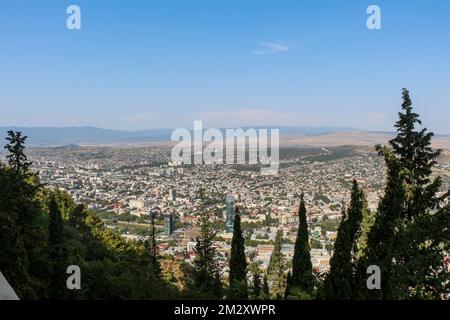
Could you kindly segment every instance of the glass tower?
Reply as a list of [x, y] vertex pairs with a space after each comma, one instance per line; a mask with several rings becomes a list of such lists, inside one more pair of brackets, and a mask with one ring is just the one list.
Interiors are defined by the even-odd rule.
[[175, 218], [173, 214], [168, 214], [164, 215], [164, 233], [166, 236], [170, 236], [175, 230]]
[[225, 229], [227, 233], [232, 233], [233, 231], [234, 210], [234, 200], [233, 195], [229, 194], [228, 194], [226, 198], [226, 225]]

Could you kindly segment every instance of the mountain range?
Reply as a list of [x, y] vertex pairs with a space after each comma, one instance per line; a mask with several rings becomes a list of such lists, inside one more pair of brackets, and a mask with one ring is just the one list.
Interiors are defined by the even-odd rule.
[[[0, 127], [0, 135], [5, 137], [8, 130], [19, 131], [28, 136], [27, 145], [33, 147], [89, 146], [102, 145], [140, 145], [148, 143], [153, 143], [170, 142], [172, 133], [174, 129], [154, 129], [131, 131], [107, 129], [86, 126], [88, 127]], [[272, 129], [276, 128], [280, 130], [280, 145], [313, 146], [359, 145], [372, 146], [379, 143], [385, 144], [390, 139], [394, 136], [394, 132], [390, 132], [370, 131], [347, 127], [271, 127], [252, 127], [258, 129]], [[450, 149], [450, 136], [438, 135], [433, 140], [433, 145], [439, 148]], [[221, 129], [221, 130], [225, 137], [225, 129]], [[246, 130], [250, 127], [243, 127], [242, 129]]]
[[[171, 141], [171, 135], [174, 129], [153, 129], [133, 131], [117, 130], [86, 126], [87, 127], [0, 127], [0, 135], [6, 136], [6, 132], [9, 130], [19, 131], [28, 137], [27, 143], [31, 146], [38, 147], [73, 145], [93, 145], [116, 144], [137, 144], [149, 142], [167, 142]], [[281, 137], [304, 136], [314, 136], [334, 132], [347, 132], [359, 130], [354, 128], [330, 127], [266, 127], [252, 127], [256, 129], [264, 128], [267, 129], [279, 128]], [[220, 130], [225, 134], [225, 129]], [[243, 127], [244, 131], [249, 127]]]

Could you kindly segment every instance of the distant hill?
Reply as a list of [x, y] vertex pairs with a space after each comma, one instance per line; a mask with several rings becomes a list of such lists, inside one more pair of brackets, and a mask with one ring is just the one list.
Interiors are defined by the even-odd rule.
[[[86, 145], [127, 145], [142, 144], [156, 142], [170, 142], [173, 129], [155, 129], [131, 131], [105, 129], [94, 127], [0, 127], [0, 142], [5, 137], [8, 130], [20, 131], [29, 137], [27, 142], [29, 146], [36, 147], [54, 147], [75, 148]], [[280, 144], [285, 145], [310, 146], [332, 146], [349, 145], [372, 146], [378, 143], [385, 143], [396, 134], [392, 132], [384, 132], [366, 131], [353, 128], [339, 127], [294, 127], [258, 126], [254, 129], [271, 129], [278, 128], [280, 131]], [[433, 143], [435, 147], [450, 149], [450, 136], [438, 135], [433, 138]], [[225, 136], [225, 129], [221, 129], [222, 132]], [[248, 126], [241, 129], [247, 130]]]
[[[311, 136], [281, 136], [280, 141], [280, 145], [295, 146], [303, 146], [326, 147], [340, 146], [344, 145], [361, 146], [374, 146], [378, 144], [387, 144], [389, 140], [395, 136], [395, 132], [377, 132], [357, 130], [351, 131], [337, 131]], [[432, 140], [432, 144], [434, 148], [450, 149], [450, 136], [440, 135], [436, 135]]]
[[[131, 131], [104, 129], [95, 127], [0, 127], [0, 136], [6, 136], [6, 132], [9, 130], [21, 131], [23, 134], [28, 136], [28, 145], [38, 147], [77, 145], [127, 144], [136, 144], [150, 142], [166, 142], [170, 141], [173, 129], [155, 129]], [[269, 129], [276, 128], [280, 128], [280, 136], [312, 136], [325, 134], [335, 132], [346, 132], [356, 130], [351, 128], [328, 127], [278, 127], [274, 126], [270, 127], [255, 127], [255, 129], [265, 128]], [[242, 127], [246, 130], [249, 127]]]
[[137, 131], [126, 131], [105, 129], [94, 127], [6, 127], [0, 127], [0, 134], [6, 137], [6, 132], [9, 130], [21, 131], [23, 134], [28, 136], [28, 144], [31, 146], [56, 146], [79, 145], [119, 144], [128, 144], [158, 141], [170, 141], [172, 129], [157, 129]]

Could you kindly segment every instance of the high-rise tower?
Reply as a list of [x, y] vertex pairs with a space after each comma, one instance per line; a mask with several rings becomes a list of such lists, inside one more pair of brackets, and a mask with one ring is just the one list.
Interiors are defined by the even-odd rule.
[[164, 233], [166, 236], [170, 236], [175, 230], [175, 218], [174, 214], [170, 213], [171, 214], [165, 214], [164, 217]]
[[226, 225], [225, 229], [227, 233], [232, 233], [233, 231], [234, 210], [234, 200], [233, 195], [229, 194], [228, 194], [226, 198]]

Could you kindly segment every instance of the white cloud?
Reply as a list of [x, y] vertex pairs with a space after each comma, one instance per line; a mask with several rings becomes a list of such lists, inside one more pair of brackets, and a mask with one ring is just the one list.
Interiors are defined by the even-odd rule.
[[258, 55], [267, 54], [282, 53], [287, 51], [292, 48], [298, 46], [294, 43], [290, 43], [278, 41], [274, 42], [263, 42], [259, 44], [262, 48], [258, 50], [254, 50], [253, 53]]

